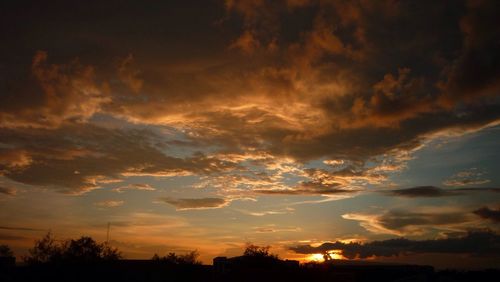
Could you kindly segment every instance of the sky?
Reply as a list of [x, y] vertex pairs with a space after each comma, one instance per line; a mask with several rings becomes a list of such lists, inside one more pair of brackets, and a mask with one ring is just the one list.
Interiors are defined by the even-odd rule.
[[122, 251], [127, 258], [150, 258], [155, 253], [199, 251], [205, 264], [215, 256], [240, 256], [246, 243], [268, 246], [282, 258], [308, 261], [327, 251], [342, 259], [431, 264], [438, 267], [499, 267], [500, 261], [500, 57], [499, 2], [492, 0], [456, 1], [317, 1], [313, 0], [103, 1], [1, 1], [0, 11], [0, 243], [9, 245], [19, 258], [49, 230], [60, 240], [86, 235], [105, 242], [109, 224], [109, 243]]

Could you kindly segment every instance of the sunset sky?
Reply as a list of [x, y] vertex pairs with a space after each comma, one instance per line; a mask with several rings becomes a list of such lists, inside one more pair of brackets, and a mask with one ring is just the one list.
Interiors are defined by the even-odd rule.
[[[421, 263], [444, 267], [483, 267], [500, 265], [500, 33], [500, 1], [316, 1], [312, 0], [106, 1], [1, 1], [0, 13], [0, 243], [9, 245], [19, 257], [49, 230], [60, 240], [87, 235], [104, 242], [110, 223], [110, 244], [120, 249], [127, 258], [151, 258], [154, 253], [198, 251], [206, 264], [214, 257], [241, 255], [246, 242], [266, 246], [283, 258], [309, 260], [326, 251], [336, 252], [335, 258]], [[405, 247], [394, 247], [392, 239], [405, 237]], [[353, 249], [349, 242], [360, 242], [359, 249]]]

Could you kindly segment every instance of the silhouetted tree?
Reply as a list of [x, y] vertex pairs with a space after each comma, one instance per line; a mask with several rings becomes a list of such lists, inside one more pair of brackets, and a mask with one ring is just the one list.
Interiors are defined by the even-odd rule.
[[51, 232], [48, 232], [44, 237], [39, 240], [35, 241], [34, 247], [28, 250], [29, 254], [28, 256], [24, 256], [23, 259], [26, 263], [31, 264], [43, 263], [52, 262], [57, 260], [61, 258], [62, 249], [60, 245], [55, 240]]
[[65, 242], [65, 247], [63, 247], [63, 259], [69, 261], [88, 261], [109, 260], [113, 260], [120, 259], [121, 255], [117, 249], [111, 248], [107, 243], [100, 244], [98, 243], [90, 237], [83, 236], [77, 240], [70, 240]]
[[198, 265], [202, 263], [198, 260], [199, 255], [199, 251], [195, 250], [183, 255], [177, 255], [176, 253], [172, 252], [168, 253], [166, 256], [162, 257], [155, 253], [152, 258], [152, 260], [161, 261], [171, 264], [182, 265]]
[[102, 244], [102, 251], [101, 255], [102, 259], [107, 260], [118, 260], [123, 258], [123, 254], [117, 249], [119, 248], [114, 248], [111, 246], [106, 242]]
[[197, 250], [195, 250], [183, 255], [180, 255], [178, 258], [181, 264], [202, 264], [200, 263], [202, 262], [198, 261], [199, 253]]
[[74, 261], [74, 260], [87, 261], [93, 261], [101, 258], [102, 247], [98, 244], [90, 237], [82, 237], [77, 240], [71, 240], [66, 242], [66, 246], [64, 248], [64, 254], [63, 256], [65, 260], [69, 260]]
[[90, 237], [83, 236], [79, 239], [75, 240], [71, 239], [58, 243], [49, 231], [42, 239], [35, 241], [35, 244], [33, 248], [29, 250], [29, 255], [23, 258], [26, 263], [31, 264], [54, 262], [87, 262], [103, 260], [116, 260], [122, 258], [121, 253], [115, 248], [113, 248], [106, 243], [99, 244]]
[[12, 251], [8, 245], [6, 245], [2, 244], [1, 246], [0, 244], [0, 257], [13, 257], [14, 255]]
[[243, 255], [245, 256], [254, 257], [260, 257], [273, 258], [277, 259], [279, 257], [278, 256], [269, 252], [270, 246], [266, 246], [262, 247], [248, 243], [246, 247]]
[[164, 258], [165, 261], [176, 264], [178, 263], [178, 256], [174, 253], [172, 252], [170, 253], [166, 256]]

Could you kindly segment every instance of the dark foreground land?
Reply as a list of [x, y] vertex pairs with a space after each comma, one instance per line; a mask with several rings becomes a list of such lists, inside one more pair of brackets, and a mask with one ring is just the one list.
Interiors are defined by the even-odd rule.
[[425, 266], [399, 265], [345, 265], [323, 264], [289, 265], [266, 265], [253, 263], [240, 265], [211, 266], [207, 265], [171, 265], [160, 261], [142, 260], [121, 260], [95, 263], [61, 264], [45, 264], [25, 266], [16, 266], [1, 269], [0, 278], [1, 282], [20, 281], [116, 281], [124, 282], [141, 281], [256, 281], [354, 281], [492, 281], [499, 281], [500, 275], [500, 270], [470, 271], [466, 272], [450, 271], [434, 271], [433, 267]]

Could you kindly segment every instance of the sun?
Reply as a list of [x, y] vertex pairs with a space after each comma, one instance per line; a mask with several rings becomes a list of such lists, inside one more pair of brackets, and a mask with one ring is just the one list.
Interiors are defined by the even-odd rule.
[[309, 255], [307, 258], [308, 261], [314, 261], [319, 262], [324, 260], [323, 255], [324, 254], [311, 254], [313, 255]]
[[[312, 254], [307, 257], [306, 258], [307, 261], [321, 262], [325, 260], [324, 258], [324, 254], [320, 253], [315, 253], [317, 254]], [[342, 251], [340, 250], [333, 250], [328, 252], [331, 259], [345, 259], [342, 254]]]

